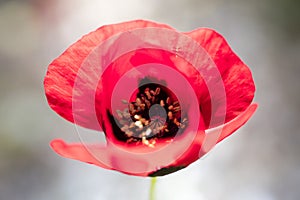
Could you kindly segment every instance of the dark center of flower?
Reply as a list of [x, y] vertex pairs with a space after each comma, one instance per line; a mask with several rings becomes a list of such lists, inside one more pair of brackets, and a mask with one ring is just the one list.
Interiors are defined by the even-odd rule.
[[117, 110], [118, 117], [114, 119], [119, 127], [119, 131], [113, 125], [114, 133], [117, 139], [129, 143], [142, 143], [150, 147], [154, 147], [157, 139], [162, 138], [173, 138], [177, 134], [182, 133], [186, 126], [188, 121], [186, 116], [181, 119], [182, 116], [181, 107], [177, 98], [168, 88], [162, 85], [154, 83], [148, 83], [139, 87], [137, 92], [130, 102], [122, 101], [129, 106], [123, 110]]

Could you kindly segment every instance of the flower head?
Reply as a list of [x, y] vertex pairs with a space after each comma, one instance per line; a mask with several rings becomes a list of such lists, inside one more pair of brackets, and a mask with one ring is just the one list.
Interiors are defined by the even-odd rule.
[[250, 70], [235, 54], [222, 36], [213, 30], [205, 28], [201, 28], [187, 33], [180, 33], [167, 25], [141, 20], [137, 20], [118, 24], [104, 26], [84, 36], [70, 47], [50, 64], [44, 82], [45, 90], [48, 102], [51, 108], [64, 118], [75, 124], [86, 128], [104, 132], [106, 139], [106, 143], [88, 144], [84, 142], [73, 144], [69, 144], [60, 139], [52, 140], [51, 145], [52, 149], [62, 156], [93, 164], [107, 169], [111, 169], [138, 176], [160, 176], [174, 172], [187, 166], [201, 157], [222, 140], [231, 134], [246, 122], [256, 110], [257, 104], [251, 104], [254, 96], [255, 87]]

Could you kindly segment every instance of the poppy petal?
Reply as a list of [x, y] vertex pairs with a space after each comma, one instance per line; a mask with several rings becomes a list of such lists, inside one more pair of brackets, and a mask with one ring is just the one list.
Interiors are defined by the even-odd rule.
[[[201, 157], [209, 151], [219, 142], [230, 135], [248, 121], [258, 107], [256, 103], [251, 104], [254, 96], [255, 87], [250, 70], [231, 49], [223, 37], [212, 29], [203, 28], [187, 33], [179, 33], [167, 25], [141, 20], [136, 20], [102, 27], [84, 36], [50, 64], [44, 82], [46, 97], [51, 108], [64, 118], [77, 125], [96, 130], [103, 130], [107, 139], [105, 144], [89, 144], [79, 143], [69, 144], [60, 139], [52, 140], [51, 145], [52, 149], [61, 156], [96, 165], [106, 169], [116, 170], [127, 174], [139, 176], [160, 176], [177, 171], [187, 166]], [[133, 111], [140, 109], [138, 102], [143, 98], [137, 95], [143, 95], [144, 99], [148, 98], [145, 87], [151, 83], [150, 89], [155, 94], [158, 87], [158, 94], [167, 98], [157, 100], [156, 104], [160, 105], [177, 99], [176, 110], [168, 105], [167, 108], [180, 112], [184, 129], [178, 134], [146, 137], [148, 131], [131, 136], [126, 130], [130, 125], [137, 126], [133, 121], [132, 116], [127, 115], [133, 104]], [[174, 123], [178, 126], [179, 119], [175, 118]], [[167, 132], [173, 129], [166, 128]]]
[[227, 123], [218, 127], [211, 129], [206, 130], [206, 135], [207, 135], [202, 145], [202, 149], [205, 152], [209, 151], [213, 146], [232, 134], [238, 129], [246, 123], [252, 116], [256, 110], [258, 106], [258, 104], [254, 103], [252, 103], [245, 111], [238, 115], [238, 116]]
[[206, 130], [204, 135], [200, 132], [198, 133], [193, 142], [184, 154], [173, 163], [169, 166], [165, 167], [166, 169], [171, 167], [181, 166], [185, 167], [197, 160], [203, 156], [213, 148], [216, 144], [220, 142], [224, 139], [229, 136], [233, 133], [239, 128], [243, 125], [249, 120], [256, 110], [258, 106], [257, 104], [253, 103], [243, 112], [234, 119], [229, 122], [228, 123], [209, 130]]
[[51, 142], [50, 145], [54, 151], [63, 157], [72, 159], [84, 162], [98, 166], [107, 169], [116, 170], [128, 174], [138, 176], [148, 176], [149, 172], [148, 164], [144, 160], [142, 155], [138, 156], [138, 154], [131, 153], [117, 149], [112, 146], [104, 146], [89, 144], [82, 144], [78, 143], [68, 144], [64, 142], [64, 141], [60, 139], [56, 139]]
[[[51, 142], [50, 145], [55, 152], [63, 157], [77, 160], [91, 164], [93, 164], [101, 167], [106, 169], [110, 169], [112, 168], [108, 166], [95, 157], [90, 151], [91, 147], [90, 146], [88, 150], [87, 147], [81, 144], [68, 144], [64, 142], [64, 141], [60, 139], [56, 139]], [[105, 148], [98, 147], [98, 151]]]
[[[242, 112], [249, 106], [253, 99], [255, 90], [255, 87], [251, 72], [250, 70], [232, 50], [224, 38], [220, 34], [213, 30], [206, 28], [201, 28], [185, 34], [188, 35], [198, 42], [208, 53], [215, 63], [222, 77], [226, 93], [226, 117], [225, 122], [227, 122], [239, 115]], [[205, 99], [201, 102], [201, 109], [204, 115], [205, 121], [209, 128], [215, 127], [223, 123], [222, 121], [214, 120], [212, 125], [210, 123], [211, 118], [217, 117], [217, 113], [211, 113], [211, 109], [212, 99], [216, 99], [212, 101], [224, 101], [213, 96], [215, 94], [208, 94]]]
[[[48, 102], [51, 108], [61, 116], [69, 121], [74, 122], [72, 106], [74, 102], [73, 95], [74, 83], [81, 65], [87, 57], [97, 46], [110, 37], [116, 34], [127, 31], [147, 27], [155, 27], [172, 29], [169, 26], [152, 22], [140, 20], [136, 20], [107, 26], [103, 26], [95, 31], [84, 36], [70, 47], [61, 55], [57, 58], [48, 66], [48, 70], [44, 82], [45, 91]], [[95, 118], [91, 117], [95, 111], [89, 110], [81, 110], [75, 112], [79, 115], [76, 118], [76, 124], [80, 125], [84, 127], [99, 130], [98, 124]], [[79, 98], [77, 104], [89, 104], [90, 101], [94, 101], [95, 99]], [[85, 93], [89, 92], [88, 84], [83, 86], [82, 87], [82, 91], [75, 91], [78, 93], [82, 92], [82, 97], [84, 97]], [[94, 75], [90, 71], [87, 75], [87, 77]], [[87, 109], [88, 105], [83, 108]], [[95, 89], [91, 89], [93, 93]]]

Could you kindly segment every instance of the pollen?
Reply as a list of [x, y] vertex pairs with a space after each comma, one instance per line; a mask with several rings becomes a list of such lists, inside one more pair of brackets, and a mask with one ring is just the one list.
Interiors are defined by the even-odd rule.
[[177, 134], [181, 134], [188, 124], [188, 120], [186, 116], [182, 117], [182, 112], [180, 104], [176, 97], [167, 87], [157, 84], [150, 83], [152, 84], [146, 84], [139, 88], [134, 101], [129, 101], [123, 100], [121, 101], [129, 106], [122, 111], [116, 110], [118, 123], [121, 126], [120, 129], [125, 137], [125, 142], [130, 143], [141, 143], [149, 147], [154, 148], [157, 140], [160, 138], [168, 138], [172, 139]]

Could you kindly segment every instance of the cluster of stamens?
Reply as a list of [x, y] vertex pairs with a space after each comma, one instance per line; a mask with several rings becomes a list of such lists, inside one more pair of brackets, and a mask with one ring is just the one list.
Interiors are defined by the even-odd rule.
[[129, 143], [135, 142], [137, 143], [141, 142], [146, 145], [150, 147], [154, 147], [158, 138], [171, 138], [180, 133], [186, 128], [188, 121], [185, 116], [181, 121], [181, 108], [178, 100], [173, 100], [169, 95], [167, 91], [166, 93], [167, 88], [156, 84], [150, 84], [143, 87], [140, 87], [134, 102], [128, 102], [125, 100], [121, 101], [129, 106], [122, 111], [117, 109], [118, 123], [123, 134], [125, 134], [126, 142]]

